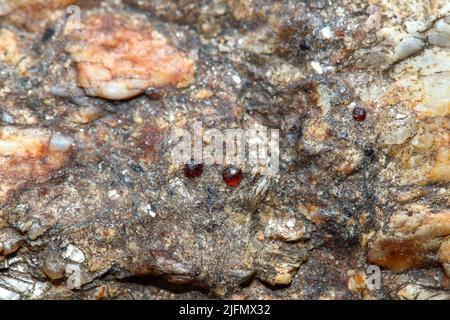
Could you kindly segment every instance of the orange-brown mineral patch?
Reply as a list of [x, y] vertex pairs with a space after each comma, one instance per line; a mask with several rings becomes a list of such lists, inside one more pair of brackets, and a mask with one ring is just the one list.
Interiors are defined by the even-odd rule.
[[45, 181], [55, 170], [61, 169], [68, 160], [71, 152], [72, 141], [68, 138], [57, 134], [52, 135], [50, 131], [38, 129], [18, 129], [11, 127], [0, 128], [0, 205], [4, 201], [13, 193], [32, 183]]
[[450, 237], [447, 238], [447, 239], [443, 241], [440, 247], [439, 254], [439, 262], [443, 265], [445, 273], [450, 279]]
[[434, 181], [439, 181], [450, 182], [450, 150], [449, 146], [442, 146], [437, 152], [435, 163], [435, 164], [430, 174], [430, 178]]
[[394, 271], [399, 272], [412, 268], [418, 268], [423, 266], [428, 263], [433, 263], [437, 262], [437, 254], [444, 237], [450, 236], [450, 210], [435, 214], [429, 213], [424, 209], [410, 216], [406, 214], [394, 214], [389, 224], [387, 232], [383, 234], [379, 234], [373, 244], [368, 256], [369, 262], [385, 267]]
[[92, 15], [84, 20], [81, 29], [70, 36], [71, 42], [66, 49], [77, 63], [78, 79], [79, 85], [84, 88], [87, 94], [113, 100], [119, 100], [131, 98], [141, 93], [149, 87], [160, 87], [170, 85], [181, 87], [187, 86], [193, 82], [195, 70], [194, 62], [183, 53], [171, 46], [164, 37], [153, 31], [149, 23], [142, 20], [140, 16], [106, 13]]
[[19, 40], [17, 36], [12, 30], [4, 29], [0, 29], [0, 62], [4, 62], [10, 64], [16, 64], [20, 61], [23, 56], [21, 52], [20, 47]]

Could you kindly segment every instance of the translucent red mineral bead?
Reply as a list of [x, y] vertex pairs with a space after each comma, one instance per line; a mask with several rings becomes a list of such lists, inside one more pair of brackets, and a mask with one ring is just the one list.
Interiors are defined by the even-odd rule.
[[223, 170], [222, 174], [223, 180], [228, 186], [232, 187], [236, 187], [241, 182], [243, 175], [242, 170], [238, 168], [234, 167], [228, 167]]
[[189, 162], [191, 163], [185, 164], [184, 171], [185, 176], [189, 178], [196, 178], [201, 176], [203, 172], [203, 164], [199, 163]]
[[354, 120], [357, 121], [364, 121], [366, 118], [366, 110], [363, 108], [359, 107], [355, 107], [353, 110], [352, 115]]

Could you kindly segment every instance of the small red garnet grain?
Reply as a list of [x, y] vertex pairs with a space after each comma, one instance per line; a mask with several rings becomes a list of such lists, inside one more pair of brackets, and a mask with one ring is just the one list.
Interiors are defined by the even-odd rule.
[[355, 107], [353, 110], [352, 115], [354, 120], [357, 121], [364, 121], [366, 118], [366, 110], [363, 108], [359, 107]]
[[201, 176], [203, 172], [203, 164], [197, 164], [193, 162], [189, 162], [191, 163], [185, 164], [184, 171], [185, 176], [189, 178], [196, 178]]
[[232, 187], [236, 187], [241, 182], [243, 175], [241, 169], [234, 167], [228, 167], [223, 170], [222, 175], [224, 181], [228, 186]]

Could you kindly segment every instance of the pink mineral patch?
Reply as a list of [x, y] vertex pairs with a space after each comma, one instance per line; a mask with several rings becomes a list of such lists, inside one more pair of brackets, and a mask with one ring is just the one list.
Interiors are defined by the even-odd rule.
[[84, 19], [80, 30], [70, 33], [70, 44], [65, 48], [77, 63], [78, 79], [78, 84], [85, 89], [87, 94], [113, 100], [119, 100], [131, 98], [141, 93], [150, 87], [160, 87], [170, 85], [180, 87], [186, 87], [194, 81], [195, 66], [193, 61], [168, 43], [166, 39], [152, 30], [151, 25], [140, 17], [108, 13], [92, 15]]

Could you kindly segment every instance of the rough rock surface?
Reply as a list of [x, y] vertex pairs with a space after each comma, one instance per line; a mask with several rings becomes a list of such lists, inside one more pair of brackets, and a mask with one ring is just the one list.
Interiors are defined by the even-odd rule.
[[[160, 0], [0, 1], [0, 299], [180, 299], [184, 298], [341, 299], [450, 299], [450, 147], [450, 8], [448, 1], [352, 0], [326, 1], [220, 0], [190, 1]], [[263, 175], [244, 165], [242, 183], [231, 189], [221, 179], [222, 166], [205, 166], [201, 178], [187, 179], [181, 166], [171, 162], [173, 128], [192, 128], [197, 119], [206, 128], [224, 129], [260, 126], [280, 129], [280, 169], [277, 176]], [[381, 267], [381, 286], [372, 288], [368, 268]], [[65, 7], [79, 5], [81, 30], [73, 29], [73, 12]], [[366, 120], [357, 122], [351, 115], [354, 107], [366, 109]]]

